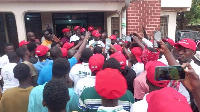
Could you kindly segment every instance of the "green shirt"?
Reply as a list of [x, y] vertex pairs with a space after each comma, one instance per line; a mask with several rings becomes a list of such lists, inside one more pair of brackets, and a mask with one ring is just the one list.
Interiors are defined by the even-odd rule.
[[[84, 112], [97, 112], [98, 108], [101, 106], [102, 106], [101, 100], [101, 96], [99, 96], [94, 87], [92, 87], [84, 89], [80, 97], [78, 107], [79, 105], [80, 111]], [[133, 95], [128, 89], [125, 94], [126, 95], [123, 95], [120, 99], [119, 97], [118, 105], [122, 105], [124, 110], [129, 111], [130, 111], [131, 106], [134, 101]]]

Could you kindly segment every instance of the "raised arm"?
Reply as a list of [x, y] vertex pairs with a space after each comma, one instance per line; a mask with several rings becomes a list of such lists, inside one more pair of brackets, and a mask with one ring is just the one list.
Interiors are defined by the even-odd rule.
[[160, 51], [161, 53], [162, 51], [168, 63], [168, 65], [180, 65], [176, 60], [172, 54], [169, 50], [166, 45], [163, 41], [158, 41], [158, 44], [162, 45], [160, 46], [162, 47], [158, 48]]
[[86, 32], [85, 37], [82, 44], [79, 48], [79, 49], [74, 56], [77, 60], [78, 61], [80, 59], [81, 55], [82, 52], [85, 47], [86, 47], [87, 39], [90, 35], [90, 32]]

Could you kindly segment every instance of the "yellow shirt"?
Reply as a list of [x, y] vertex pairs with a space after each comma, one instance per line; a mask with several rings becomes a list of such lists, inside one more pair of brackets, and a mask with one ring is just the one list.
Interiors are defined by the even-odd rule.
[[51, 48], [52, 41], [49, 41], [45, 39], [42, 43], [42, 45], [47, 46], [47, 47]]
[[33, 86], [31, 86], [25, 89], [17, 87], [11, 88], [12, 89], [7, 89], [2, 96], [0, 104], [0, 112], [27, 112], [29, 99], [29, 95], [31, 91], [33, 88]]

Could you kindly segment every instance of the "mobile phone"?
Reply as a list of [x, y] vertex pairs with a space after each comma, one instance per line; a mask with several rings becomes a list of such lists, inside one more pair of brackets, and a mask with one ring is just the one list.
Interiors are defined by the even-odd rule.
[[160, 44], [157, 43], [157, 40], [161, 40], [161, 32], [159, 31], [154, 31], [154, 47], [156, 47], [160, 48], [161, 47]]
[[180, 66], [157, 66], [155, 69], [155, 79], [156, 81], [167, 80], [177, 80], [184, 79], [185, 77], [185, 73], [184, 69]]

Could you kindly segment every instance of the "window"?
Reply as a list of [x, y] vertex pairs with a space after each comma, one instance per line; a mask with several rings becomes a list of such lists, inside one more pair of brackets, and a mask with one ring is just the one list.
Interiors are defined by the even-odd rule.
[[42, 28], [41, 17], [40, 13], [26, 13], [25, 16], [24, 20], [25, 18], [25, 23], [26, 33], [29, 32], [33, 32], [35, 34], [36, 38], [40, 39], [43, 35], [42, 34]]
[[163, 39], [168, 37], [168, 16], [161, 16], [160, 20], [160, 24], [161, 38]]

